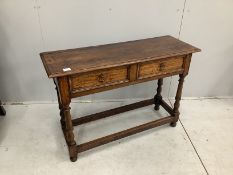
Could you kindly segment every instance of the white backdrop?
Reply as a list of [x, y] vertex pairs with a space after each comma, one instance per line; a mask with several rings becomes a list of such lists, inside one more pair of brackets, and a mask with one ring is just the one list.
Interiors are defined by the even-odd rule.
[[[56, 100], [56, 96], [52, 80], [48, 79], [38, 54], [43, 51], [73, 48], [94, 45], [159, 36], [168, 34], [181, 39], [194, 45], [202, 49], [202, 53], [194, 54], [190, 71], [190, 75], [187, 77], [184, 89], [184, 96], [233, 96], [233, 24], [233, 1], [229, 0], [216, 1], [206, 0], [145, 0], [143, 1], [135, 0], [37, 0], [0, 0], [0, 98], [4, 101], [45, 101]], [[97, 99], [136, 98], [153, 96], [156, 88], [156, 81], [133, 86], [80, 98], [93, 100]], [[175, 86], [177, 82], [177, 77], [166, 79], [163, 92], [165, 96], [174, 96]]]

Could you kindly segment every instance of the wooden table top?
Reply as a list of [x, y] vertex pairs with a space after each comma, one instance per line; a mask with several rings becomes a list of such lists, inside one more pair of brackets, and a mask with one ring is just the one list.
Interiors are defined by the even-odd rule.
[[188, 54], [201, 51], [197, 48], [179, 40], [171, 36], [161, 36], [163, 37], [158, 37], [140, 40], [124, 42], [104, 45], [89, 47], [56, 51], [48, 52], [41, 53], [40, 55], [45, 68], [49, 78], [58, 77], [84, 72], [125, 65], [153, 60], [170, 57]]

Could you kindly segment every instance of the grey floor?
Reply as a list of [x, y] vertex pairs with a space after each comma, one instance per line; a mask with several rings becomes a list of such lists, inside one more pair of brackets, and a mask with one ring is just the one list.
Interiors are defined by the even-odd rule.
[[[153, 175], [157, 174], [166, 175], [200, 175], [204, 174], [217, 175], [233, 175], [233, 99], [200, 99], [198, 100], [182, 100], [181, 105], [181, 115], [177, 127], [173, 128], [166, 125], [146, 131], [142, 133], [108, 144], [80, 154], [77, 162], [73, 163], [69, 161], [67, 149], [60, 127], [57, 107], [56, 103], [42, 104], [6, 105], [7, 116], [0, 119], [0, 175], [23, 175], [28, 174], [32, 175], [71, 174], [87, 175], [91, 174], [100, 175], [134, 175], [138, 174], [147, 175]], [[89, 140], [156, 119], [166, 113], [162, 110], [158, 112], [153, 111], [153, 106], [148, 106], [137, 110], [106, 119], [91, 123], [75, 128], [76, 139], [79, 144]], [[126, 104], [133, 100], [125, 102], [106, 102], [84, 103], [72, 103], [72, 112], [73, 116], [79, 116], [84, 115]]]

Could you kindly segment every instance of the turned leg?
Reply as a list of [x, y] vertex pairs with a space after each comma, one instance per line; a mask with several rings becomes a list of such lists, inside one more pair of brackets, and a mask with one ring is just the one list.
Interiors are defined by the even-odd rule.
[[61, 117], [60, 121], [63, 131], [65, 128], [65, 119], [63, 110], [62, 105], [61, 98], [59, 92], [58, 86], [55, 80], [54, 78], [54, 80], [55, 88], [57, 93], [58, 105], [59, 103], [60, 117]]
[[155, 110], [159, 110], [160, 103], [162, 99], [161, 90], [162, 92], [163, 79], [158, 79], [158, 83], [156, 84], [158, 84], [156, 96], [155, 94], [154, 99], [154, 104], [155, 104], [154, 108]]
[[64, 118], [64, 124], [65, 122], [64, 129], [64, 135], [68, 146], [70, 158], [71, 161], [73, 162], [77, 160], [77, 147], [76, 143], [74, 139], [73, 126], [70, 111], [70, 105], [69, 107], [71, 100], [69, 90], [68, 80], [67, 77], [60, 77], [58, 80], [60, 96], [61, 107], [62, 115]]
[[176, 125], [177, 120], [178, 121], [180, 113], [179, 110], [180, 103], [182, 92], [183, 84], [185, 76], [186, 75], [180, 74], [179, 77], [179, 82], [177, 91], [176, 95], [175, 100], [173, 111], [174, 123], [173, 121], [170, 125], [173, 127], [177, 126]]
[[66, 141], [68, 145], [69, 148], [70, 160], [73, 162], [77, 160], [77, 152], [76, 143], [74, 139], [73, 128], [72, 120], [71, 117], [70, 113], [70, 109], [69, 105], [66, 105], [62, 108], [64, 109], [65, 125], [65, 130], [64, 130]]

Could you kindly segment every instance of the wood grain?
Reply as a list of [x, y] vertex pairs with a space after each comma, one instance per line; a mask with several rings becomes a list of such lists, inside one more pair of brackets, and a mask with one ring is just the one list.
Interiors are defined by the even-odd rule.
[[81, 92], [82, 91], [89, 90], [106, 86], [116, 84], [120, 84], [129, 81], [128, 78], [128, 68], [127, 66], [118, 67], [118, 68], [103, 70], [90, 72], [90, 73], [81, 74], [75, 75], [70, 77], [71, 90], [73, 91], [74, 90]]
[[72, 98], [79, 97], [87, 95], [96, 93], [105, 91], [119, 88], [132, 85], [141, 83], [154, 80], [161, 78], [163, 78], [179, 74], [183, 73], [183, 69], [181, 70], [175, 71], [171, 73], [155, 75], [156, 76], [150, 76], [152, 77], [138, 79], [134, 81], [129, 81], [122, 83], [118, 83], [118, 82], [110, 84], [105, 84], [105, 85], [98, 88], [98, 87], [87, 90], [89, 89], [84, 90], [86, 91], [74, 90], [70, 90], [71, 96]]
[[183, 57], [173, 57], [175, 58], [171, 58], [164, 60], [156, 61], [152, 61], [146, 62], [139, 64], [138, 79], [146, 78], [158, 75], [170, 73], [180, 70], [182, 70], [183, 61]]
[[[77, 73], [92, 71], [94, 70], [108, 68], [136, 63], [153, 60], [182, 55], [188, 54], [201, 51], [197, 48], [170, 36], [163, 36], [159, 37], [152, 38], [133, 41], [111, 44], [104, 45], [92, 47], [81, 48], [65, 50], [49, 52], [45, 52], [40, 54], [43, 63], [49, 78], [70, 75]], [[63, 71], [64, 68], [69, 68], [72, 70], [65, 72]]]

